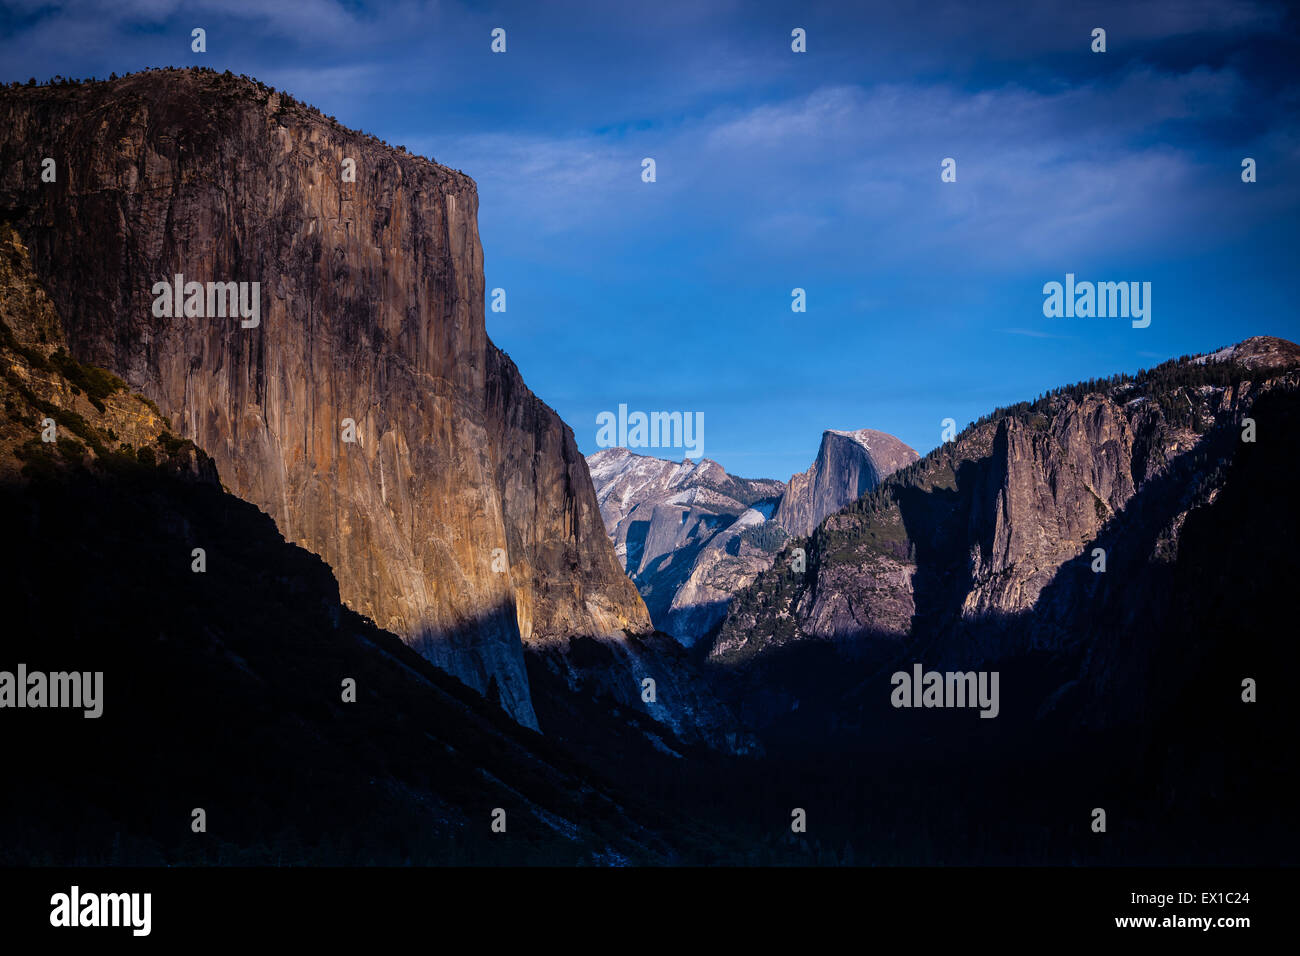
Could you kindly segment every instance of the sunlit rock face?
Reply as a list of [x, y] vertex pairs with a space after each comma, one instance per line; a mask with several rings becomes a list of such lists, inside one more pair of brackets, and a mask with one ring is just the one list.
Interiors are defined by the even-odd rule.
[[772, 562], [772, 554], [742, 538], [745, 530], [766, 523], [786, 486], [778, 480], [736, 478], [711, 459], [673, 461], [640, 455], [623, 448], [608, 448], [589, 456], [588, 463], [606, 529], [627, 572], [644, 597], [656, 627], [689, 647], [705, 637], [721, 622], [732, 594]]
[[[227, 488], [270, 513], [286, 538], [317, 553], [333, 567], [346, 603], [412, 643], [439, 665], [500, 702], [523, 724], [536, 726], [521, 646], [583, 635], [619, 638], [651, 629], [646, 606], [615, 560], [582, 456], [567, 425], [526, 387], [514, 365], [486, 336], [476, 188], [470, 177], [355, 132], [257, 83], [209, 72], [166, 69], [103, 83], [0, 90], [0, 193], [67, 328], [69, 350], [84, 362], [111, 369], [156, 402], [178, 433], [210, 452]], [[258, 283], [258, 323], [213, 315], [157, 316], [155, 285], [179, 275], [192, 282]], [[41, 159], [55, 157], [57, 180], [41, 183]], [[346, 441], [345, 418], [355, 422], [355, 442]]]
[[[1261, 397], [1275, 391], [1293, 397], [1300, 383], [1300, 346], [1272, 337], [1255, 337], [1208, 355], [1170, 362], [1135, 378], [1061, 389], [1039, 402], [998, 410], [921, 459], [886, 478], [877, 492], [824, 519], [805, 542], [807, 574], [790, 575], [788, 552], [734, 596], [711, 652], [715, 659], [735, 660], [808, 639], [863, 646], [882, 641], [929, 640], [928, 653], [991, 657], [1008, 652], [1007, 641], [1040, 649], [1075, 645], [1093, 624], [1097, 588], [1128, 582], [1127, 626], [1152, 602], [1133, 581], [1174, 560], [1185, 522], [1215, 502], [1226, 470], [1244, 446], [1237, 433]], [[1108, 633], [1125, 633], [1118, 623]]]
[[817, 458], [808, 470], [792, 477], [775, 516], [778, 523], [792, 536], [805, 536], [811, 533], [823, 519], [876, 488], [889, 474], [917, 460], [918, 455], [911, 447], [889, 434], [870, 429], [859, 429], [851, 431], [830, 430], [824, 431]]

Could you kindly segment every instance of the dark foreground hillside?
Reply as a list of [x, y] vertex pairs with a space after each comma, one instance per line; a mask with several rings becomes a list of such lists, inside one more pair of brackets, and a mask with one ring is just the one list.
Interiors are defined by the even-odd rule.
[[[1291, 372], [1210, 370], [1229, 382], [1177, 381], [1224, 412], [1184, 422], [1177, 402], [1159, 410], [1163, 424], [1127, 446], [1142, 475], [1093, 508], [1088, 532], [1111, 556], [1104, 577], [1051, 553], [995, 570], [979, 586], [997, 598], [1011, 574], [1047, 575], [1034, 603], [989, 614], [923, 616], [973, 580], [945, 528], [981, 529], [962, 515], [1003, 489], [1048, 487], [1010, 466], [1071, 451], [1086, 463], [1090, 447], [1056, 440], [1052, 422], [1074, 423], [1091, 390], [980, 422], [955, 449], [970, 456], [944, 471], [935, 455], [824, 524], [808, 543], [810, 583], [767, 576], [737, 605], [748, 616], [733, 652], [705, 662], [714, 690], [758, 738], [743, 757], [680, 741], [586, 674], [604, 674], [600, 644], [576, 638], [565, 669], [534, 655], [527, 660], [543, 737], [341, 604], [337, 584], [323, 560], [285, 541], [268, 515], [224, 491], [210, 458], [114, 376], [68, 356], [60, 324], [13, 230], [0, 234], [0, 582], [0, 670], [104, 672], [103, 716], [86, 720], [79, 710], [11, 709], [0, 712], [7, 774], [0, 796], [0, 862], [17, 865], [142, 863], [323, 864], [1268, 864], [1300, 861], [1293, 819], [1296, 707], [1288, 691], [1296, 666], [1291, 588], [1300, 521], [1292, 487], [1300, 449], [1300, 398]], [[815, 615], [799, 618], [797, 632], [771, 626], [784, 600], [799, 613], [847, 582], [863, 587], [883, 559], [918, 562], [916, 618], [902, 632], [861, 628], [840, 641], [819, 638]], [[919, 660], [929, 667], [999, 670], [1003, 695], [995, 721], [969, 710], [891, 708], [890, 673]], [[993, 527], [993, 538], [1016, 541], [1024, 521]], [[1240, 417], [1258, 422], [1258, 441], [1240, 441]], [[1242, 702], [1241, 681], [1257, 680], [1258, 702]], [[791, 832], [793, 811], [806, 811], [807, 832]], [[1106, 833], [1091, 828], [1095, 808], [1107, 811]], [[506, 833], [491, 830], [494, 810], [505, 810]], [[191, 829], [196, 808], [205, 811], [206, 832]], [[356, 702], [344, 701], [344, 681], [356, 681]]]
[[[1255, 864], [1300, 862], [1300, 829], [1294, 823], [1297, 707], [1289, 682], [1298, 669], [1293, 583], [1300, 514], [1293, 487], [1300, 442], [1300, 348], [1279, 339], [1251, 339], [1205, 360], [1185, 357], [1142, 374], [1066, 387], [1037, 401], [998, 411], [824, 523], [812, 537], [788, 542], [775, 565], [739, 596], [707, 665], [716, 689], [762, 743], [763, 760], [676, 760], [649, 753], [620, 762], [656, 799], [747, 834], [749, 860], [910, 864]], [[893, 707], [891, 676], [919, 664], [938, 671], [997, 672], [1001, 703], [996, 719], [981, 719], [975, 709]], [[605, 739], [615, 729], [572, 701], [573, 713], [558, 712], [566, 698], [535, 673], [543, 721], [579, 752], [602, 753], [602, 766], [617, 767], [624, 749]], [[790, 840], [792, 809], [807, 810], [807, 836]], [[807, 572], [790, 569], [792, 548], [806, 548]], [[1097, 547], [1107, 554], [1104, 573], [1092, 570]], [[1092, 830], [1097, 809], [1106, 812], [1106, 832]], [[1255, 701], [1243, 700], [1246, 680], [1255, 682]]]
[[[173, 435], [158, 410], [107, 373], [76, 363], [64, 351], [60, 324], [13, 230], [5, 227], [0, 250], [0, 523], [3, 530], [0, 672], [103, 672], [102, 717], [86, 719], [80, 710], [5, 708], [0, 717], [7, 773], [0, 794], [0, 863], [447, 864], [498, 863], [555, 864], [673, 861], [680, 853], [661, 834], [691, 843], [690, 829], [634, 799], [619, 796], [582, 764], [434, 666], [398, 639], [340, 604], [337, 584], [323, 560], [284, 541], [269, 516], [225, 492], [206, 453]], [[506, 833], [490, 829], [495, 809], [506, 811]], [[194, 809], [206, 812], [206, 833], [192, 832]], [[55, 424], [57, 441], [39, 440], [47, 418]], [[344, 680], [355, 680], [355, 702], [344, 702]], [[193, 571], [195, 548], [203, 548], [206, 571]]]

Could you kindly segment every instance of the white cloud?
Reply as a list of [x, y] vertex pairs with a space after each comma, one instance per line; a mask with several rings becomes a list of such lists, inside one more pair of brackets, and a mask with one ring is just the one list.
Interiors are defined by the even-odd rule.
[[[947, 257], [949, 265], [1007, 269], [1076, 263], [1090, 257], [1183, 248], [1208, 240], [1205, 229], [1237, 184], [1234, 170], [1210, 167], [1198, 147], [1159, 144], [1166, 125], [1192, 121], [1211, 129], [1231, 116], [1244, 87], [1234, 71], [1199, 68], [1174, 77], [1139, 66], [1112, 81], [1046, 93], [1011, 86], [974, 93], [945, 85], [836, 86], [750, 109], [722, 108], [672, 127], [558, 137], [491, 134], [428, 143], [437, 159], [468, 171], [479, 183], [483, 215], [510, 215], [521, 235], [575, 232], [600, 236], [631, 228], [721, 232], [731, 255], [818, 256], [827, 264], [871, 262], [879, 266], [928, 255]], [[660, 180], [650, 187], [639, 183], [640, 159], [656, 156]], [[940, 183], [940, 160], [951, 155], [958, 160], [958, 183]], [[1251, 211], [1239, 209], [1232, 228], [1248, 227]], [[1296, 186], [1282, 198], [1296, 205]]]

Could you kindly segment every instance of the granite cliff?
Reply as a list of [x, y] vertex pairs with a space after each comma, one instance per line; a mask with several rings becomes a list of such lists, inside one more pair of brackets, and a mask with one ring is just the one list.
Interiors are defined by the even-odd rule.
[[[674, 861], [689, 845], [664, 839], [688, 831], [634, 795], [603, 784], [554, 739], [528, 729], [340, 602], [338, 585], [321, 558], [284, 540], [267, 514], [223, 490], [211, 457], [174, 433], [155, 405], [107, 371], [79, 363], [68, 354], [59, 319], [12, 227], [0, 220], [0, 525], [6, 533], [0, 555], [0, 671], [85, 669], [102, 675], [96, 720], [61, 722], [46, 710], [4, 708], [6, 753], [23, 768], [0, 787], [0, 861], [6, 865], [552, 864]], [[196, 799], [219, 825], [200, 835], [190, 831], [190, 808]], [[488, 810], [505, 809], [515, 840], [505, 841], [488, 828]], [[194, 547], [203, 548], [202, 573], [195, 567]], [[70, 738], [82, 743], [68, 760]]]
[[589, 457], [588, 462], [606, 527], [629, 574], [645, 599], [655, 625], [688, 647], [708, 640], [725, 617], [731, 598], [771, 566], [777, 551], [789, 535], [806, 535], [825, 517], [875, 489], [885, 477], [917, 458], [916, 452], [893, 436], [869, 429], [850, 431], [826, 430], [816, 459], [807, 471], [793, 476], [788, 484], [776, 480], [737, 478], [711, 460], [676, 462], [639, 455], [622, 448], [605, 449]]
[[[735, 662], [778, 647], [813, 639], [859, 649], [884, 641], [929, 648], [927, 661], [990, 659], [1009, 652], [1080, 645], [1094, 615], [1092, 592], [1103, 583], [1111, 589], [1176, 555], [1181, 528], [1190, 516], [1214, 501], [1223, 472], [1236, 454], [1251, 445], [1239, 435], [1261, 397], [1273, 391], [1294, 395], [1300, 380], [1300, 347], [1279, 338], [1257, 337], [1212, 354], [1171, 361], [1148, 371], [1058, 389], [1038, 401], [999, 409], [925, 457], [891, 476], [875, 491], [825, 519], [808, 538], [791, 542], [772, 567], [736, 598], [711, 653], [716, 660]], [[793, 546], [805, 548], [807, 572], [792, 569]], [[1105, 551], [1110, 566], [1094, 572], [1097, 547]], [[1151, 602], [1129, 592], [1128, 606], [1135, 609]]]
[[777, 480], [736, 478], [712, 460], [675, 462], [636, 454], [623, 448], [609, 448], [587, 458], [605, 526], [630, 577], [644, 597], [655, 625], [689, 647], [722, 621], [730, 594], [770, 564], [774, 550], [758, 547], [743, 532], [766, 524], [785, 486]]
[[[344, 601], [535, 728], [522, 648], [581, 635], [613, 640], [650, 630], [649, 614], [606, 539], [586, 465], [566, 424], [527, 389], [514, 365], [486, 336], [476, 188], [470, 177], [355, 132], [259, 83], [210, 71], [158, 69], [107, 82], [0, 90], [0, 208], [15, 224], [66, 326], [68, 349], [75, 359], [111, 370], [155, 402], [180, 435], [207, 449], [229, 489], [270, 514], [286, 538], [320, 555], [334, 569]], [[257, 324], [212, 312], [212, 297], [199, 295], [183, 317], [158, 316], [155, 283], [247, 283], [260, 306]], [[53, 159], [54, 182], [43, 181], [44, 159]]]
[[891, 435], [870, 429], [849, 431], [831, 430], [824, 431], [817, 458], [807, 471], [792, 476], [775, 515], [775, 519], [791, 536], [807, 536], [826, 517], [878, 487], [885, 477], [917, 460], [918, 455], [912, 448]]

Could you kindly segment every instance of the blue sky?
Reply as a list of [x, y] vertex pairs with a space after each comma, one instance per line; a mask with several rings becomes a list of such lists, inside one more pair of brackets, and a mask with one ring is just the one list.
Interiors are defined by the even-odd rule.
[[[11, 1], [0, 6], [0, 80], [99, 75], [165, 65], [204, 65], [252, 75], [355, 126], [468, 173], [478, 182], [487, 286], [507, 289], [508, 312], [487, 314], [488, 333], [518, 364], [528, 384], [572, 426], [583, 452], [596, 451], [597, 413], [612, 409], [704, 413], [704, 453], [739, 475], [785, 478], [811, 463], [823, 429], [870, 427], [894, 433], [923, 453], [939, 443], [942, 418], [960, 423], [1063, 383], [1142, 367], [1264, 333], [1300, 339], [1298, 248], [1300, 184], [1300, 23], [1285, 5], [1266, 2], [869, 4], [696, 2], [495, 4], [126, 0], [111, 4]], [[1152, 325], [1136, 330], [1124, 319], [1044, 318], [1042, 286], [1070, 272], [1082, 279], [1152, 282]], [[206, 29], [208, 53], [190, 53], [190, 29]], [[1107, 53], [1090, 52], [1092, 28], [1107, 29]], [[489, 51], [492, 28], [507, 30], [507, 53]], [[806, 29], [808, 53], [790, 51], [792, 28]], [[792, 288], [806, 289], [808, 312], [791, 313]], [[1258, 161], [1258, 182], [1240, 182], [1245, 156]], [[944, 157], [957, 159], [957, 182], [939, 181]], [[641, 182], [641, 159], [656, 159], [657, 182]]]

